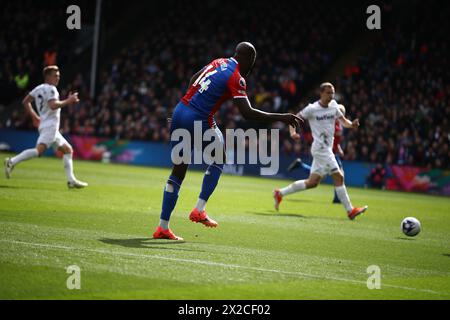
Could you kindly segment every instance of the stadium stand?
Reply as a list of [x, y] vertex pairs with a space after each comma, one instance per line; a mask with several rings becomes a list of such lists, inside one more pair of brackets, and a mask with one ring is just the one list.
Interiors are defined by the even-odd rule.
[[[275, 7], [271, 1], [246, 2], [192, 1], [188, 7], [184, 2], [168, 0], [154, 8], [151, 4], [139, 4], [139, 10], [152, 12], [137, 34], [130, 36], [128, 45], [103, 53], [95, 98], [89, 97], [88, 86], [89, 68], [81, 68], [61, 90], [62, 96], [70, 90], [79, 90], [82, 102], [63, 111], [61, 128], [63, 133], [129, 139], [167, 142], [169, 138], [167, 119], [186, 88], [190, 76], [213, 58], [232, 55], [236, 42], [246, 39], [254, 43], [259, 53], [254, 72], [248, 80], [249, 95], [254, 106], [266, 111], [297, 111], [314, 97], [314, 89], [321, 80], [334, 80], [337, 90], [350, 118], [361, 118], [362, 126], [358, 132], [346, 131], [344, 145], [345, 159], [393, 164], [411, 164], [441, 168], [450, 168], [449, 137], [450, 90], [448, 75], [448, 42], [444, 36], [449, 24], [444, 14], [450, 6], [444, 1], [431, 1], [425, 6], [412, 4], [406, 11], [411, 14], [405, 18], [404, 8], [399, 4], [392, 6], [391, 17], [368, 43], [365, 53], [358, 61], [350, 61], [345, 73], [334, 79], [323, 79], [324, 74], [348, 48], [351, 38], [357, 37], [355, 25], [365, 24], [365, 2], [351, 2], [344, 7], [335, 2], [329, 2], [327, 6], [315, 6], [313, 2], [279, 2]], [[38, 83], [44, 50], [58, 45], [58, 60], [64, 73], [64, 63], [70, 59], [58, 37], [50, 32], [47, 41], [43, 42], [25, 28], [21, 39], [14, 36], [14, 21], [20, 21], [22, 12], [8, 19], [10, 25], [0, 43], [0, 55], [7, 60], [1, 71], [9, 80], [5, 85], [18, 87], [13, 80], [21, 72], [29, 75], [28, 85], [20, 89], [7, 90], [10, 99], [21, 97], [27, 89]], [[257, 125], [245, 122], [231, 103], [226, 103], [217, 114], [217, 123], [223, 129]], [[306, 127], [304, 134], [305, 140], [300, 146], [290, 139], [286, 130], [282, 127], [281, 141], [283, 154], [303, 156], [309, 153], [310, 136]], [[3, 122], [3, 126], [24, 129], [33, 129], [21, 109], [16, 109]], [[208, 15], [211, 10], [220, 10], [220, 17]], [[196, 17], [189, 20], [189, 29], [184, 22], [185, 17]], [[34, 2], [28, 1], [29, 10], [34, 10]], [[416, 18], [420, 11], [421, 19]]]
[[346, 131], [345, 148], [347, 159], [370, 162], [382, 162], [388, 164], [411, 165], [444, 169], [450, 168], [450, 129], [449, 125], [450, 113], [450, 65], [448, 56], [449, 42], [445, 31], [450, 29], [447, 13], [450, 5], [441, 1], [427, 3], [420, 3], [416, 10], [402, 22], [389, 25], [371, 42], [366, 54], [358, 62], [354, 71], [335, 80], [345, 103], [347, 100], [349, 114], [360, 118], [362, 126], [358, 132]]

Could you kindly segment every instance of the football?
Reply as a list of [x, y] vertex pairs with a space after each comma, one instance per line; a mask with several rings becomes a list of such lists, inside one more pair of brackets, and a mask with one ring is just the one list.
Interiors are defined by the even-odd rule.
[[421, 230], [421, 225], [419, 220], [413, 217], [407, 217], [402, 221], [401, 225], [401, 229], [404, 234], [411, 237], [416, 236]]

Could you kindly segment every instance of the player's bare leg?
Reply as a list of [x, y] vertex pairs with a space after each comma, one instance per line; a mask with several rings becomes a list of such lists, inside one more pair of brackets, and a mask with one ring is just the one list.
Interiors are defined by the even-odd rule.
[[178, 198], [178, 194], [182, 183], [184, 179], [188, 168], [188, 164], [180, 164], [178, 165], [174, 165], [170, 176], [168, 180], [164, 189], [162, 208], [160, 219], [160, 223], [156, 230], [153, 234], [153, 239], [165, 239], [182, 241], [183, 238], [175, 235], [169, 228], [169, 222], [171, 214], [175, 207]]
[[333, 177], [336, 193], [339, 199], [343, 205], [347, 213], [349, 219], [353, 220], [359, 215], [366, 211], [368, 207], [367, 205], [362, 207], [353, 207], [350, 201], [346, 187], [344, 183], [344, 177], [342, 173], [338, 170], [332, 174], [332, 179]]
[[72, 147], [68, 144], [63, 144], [62, 146], [57, 149], [62, 152], [64, 153], [63, 158], [64, 168], [66, 172], [68, 182], [67, 183], [69, 189], [74, 188], [83, 188], [88, 186], [88, 183], [81, 181], [76, 179], [73, 172], [73, 151]]
[[284, 196], [294, 193], [317, 187], [320, 183], [322, 178], [319, 174], [311, 173], [308, 179], [304, 180], [298, 180], [286, 187], [281, 189], [275, 189], [273, 193], [275, 210], [279, 211], [279, 206]]
[[11, 178], [12, 172], [15, 166], [21, 162], [24, 161], [28, 160], [32, 158], [39, 157], [47, 150], [47, 148], [45, 144], [39, 144], [34, 148], [28, 149], [23, 151], [19, 154], [12, 158], [6, 158], [4, 162], [5, 175], [7, 179]]

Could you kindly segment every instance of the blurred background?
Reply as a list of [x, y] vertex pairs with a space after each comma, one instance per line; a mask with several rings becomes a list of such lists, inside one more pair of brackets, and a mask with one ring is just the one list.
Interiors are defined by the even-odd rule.
[[[61, 69], [60, 93], [63, 98], [71, 91], [79, 91], [80, 104], [61, 109], [61, 131], [75, 148], [75, 158], [155, 166], [170, 166], [169, 131], [167, 121], [180, 98], [184, 95], [191, 75], [215, 58], [232, 56], [236, 43], [248, 40], [255, 45], [258, 55], [253, 73], [247, 80], [248, 94], [253, 106], [265, 111], [295, 113], [318, 98], [317, 88], [321, 82], [330, 81], [336, 86], [336, 100], [346, 106], [348, 119], [360, 118], [360, 130], [344, 130], [341, 145], [344, 152], [344, 168], [348, 185], [450, 195], [450, 76], [449, 53], [450, 5], [449, 1], [381, 1], [374, 3], [367, 1], [215, 1], [193, 1], [167, 0], [163, 2], [99, 0], [95, 1], [5, 0], [0, 5], [0, 148], [4, 151], [18, 152], [35, 144], [37, 133], [21, 104], [23, 97], [35, 86], [42, 83], [42, 67], [56, 63]], [[284, 125], [277, 123], [270, 128], [279, 128], [281, 164], [279, 177], [297, 179], [308, 176], [300, 169], [290, 173], [285, 168], [298, 156], [306, 163], [311, 163], [310, 148], [312, 138], [307, 124], [302, 129], [302, 143], [294, 143]], [[216, 115], [216, 122], [223, 131], [228, 128], [265, 128], [262, 124], [245, 121], [230, 101], [223, 105]], [[74, 4], [81, 8], [81, 30], [70, 30], [66, 27], [67, 7]], [[381, 30], [369, 30], [365, 24], [370, 15], [365, 11], [373, 3], [381, 8]], [[234, 166], [227, 168], [229, 173], [251, 175], [260, 172], [255, 166]], [[97, 59], [93, 59], [96, 20], [98, 25]]]

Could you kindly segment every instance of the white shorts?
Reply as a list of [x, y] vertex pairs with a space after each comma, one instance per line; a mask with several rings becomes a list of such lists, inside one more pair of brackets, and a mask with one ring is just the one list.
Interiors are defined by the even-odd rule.
[[324, 176], [330, 175], [336, 172], [340, 172], [340, 169], [334, 154], [330, 152], [328, 153], [314, 153], [313, 156], [313, 160], [311, 168], [311, 173], [314, 173], [319, 175], [322, 177], [326, 177]]
[[47, 146], [47, 148], [54, 147], [58, 148], [65, 144], [69, 145], [69, 144], [65, 138], [64, 138], [56, 127], [44, 127], [46, 128], [39, 129], [39, 137], [36, 144], [39, 145], [39, 144], [43, 144]]

